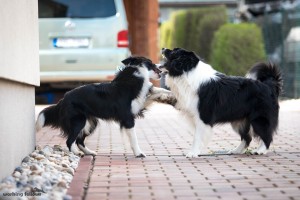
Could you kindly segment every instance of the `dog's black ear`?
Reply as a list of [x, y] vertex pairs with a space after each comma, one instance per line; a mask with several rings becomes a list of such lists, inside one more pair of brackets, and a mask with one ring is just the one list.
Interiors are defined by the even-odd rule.
[[194, 52], [192, 51], [187, 54], [189, 54], [191, 59], [194, 60], [199, 61], [200, 60], [204, 61], [205, 60], [201, 58]]
[[180, 59], [176, 59], [172, 61], [170, 66], [172, 67], [169, 69], [174, 70], [174, 72], [178, 73], [182, 73], [183, 71], [184, 63], [179, 60]]
[[148, 70], [154, 70], [155, 67], [156, 69], [156, 65], [151, 62], [153, 61], [148, 60], [147, 62], [143, 62], [145, 66], [146, 66]]
[[121, 62], [125, 65], [127, 66], [128, 65], [132, 62], [133, 58], [131, 57], [129, 57], [127, 58], [122, 61]]
[[176, 73], [180, 73], [180, 74], [184, 72], [184, 71], [188, 71], [191, 68], [192, 64], [190, 59], [186, 58], [178, 58], [174, 60], [171, 63], [171, 67]]

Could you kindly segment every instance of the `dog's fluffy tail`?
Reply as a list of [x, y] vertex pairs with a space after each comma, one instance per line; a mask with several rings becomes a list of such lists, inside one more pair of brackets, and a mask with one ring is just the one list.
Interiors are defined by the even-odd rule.
[[269, 63], [265, 63], [261, 62], [262, 63], [258, 63], [253, 66], [246, 75], [246, 77], [251, 79], [258, 80], [269, 86], [271, 90], [273, 90], [277, 97], [281, 94], [282, 90], [282, 76], [280, 71], [278, 67], [274, 64], [270, 62]]
[[61, 102], [58, 103], [58, 104], [50, 106], [44, 109], [39, 113], [36, 123], [36, 131], [38, 131], [45, 126], [50, 126], [56, 128], [60, 127], [59, 120], [59, 113], [61, 105]]

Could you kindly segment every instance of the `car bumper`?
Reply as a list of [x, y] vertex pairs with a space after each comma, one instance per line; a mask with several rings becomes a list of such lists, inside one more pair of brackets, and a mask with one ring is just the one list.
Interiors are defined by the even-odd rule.
[[114, 77], [115, 73], [116, 67], [120, 65], [122, 60], [126, 58], [130, 55], [130, 50], [123, 48], [104, 48], [100, 49], [60, 49], [44, 50], [40, 50], [40, 77], [41, 83], [70, 81], [87, 82], [91, 82], [106, 81], [110, 80]]
[[61, 82], [67, 81], [86, 82], [98, 82], [109, 81], [113, 79], [115, 75], [116, 71], [114, 70], [101, 70], [97, 71], [58, 71], [44, 72], [40, 72], [40, 77], [41, 83], [48, 83]]

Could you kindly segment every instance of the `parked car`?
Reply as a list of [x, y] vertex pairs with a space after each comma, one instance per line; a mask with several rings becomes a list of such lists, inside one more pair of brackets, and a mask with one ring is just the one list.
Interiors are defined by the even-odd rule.
[[37, 89], [40, 91], [44, 88], [74, 87], [82, 83], [108, 81], [114, 77], [116, 66], [118, 66], [122, 60], [130, 55], [128, 35], [128, 28], [126, 15], [123, 0], [38, 0], [39, 14], [39, 37], [40, 71], [41, 87]]

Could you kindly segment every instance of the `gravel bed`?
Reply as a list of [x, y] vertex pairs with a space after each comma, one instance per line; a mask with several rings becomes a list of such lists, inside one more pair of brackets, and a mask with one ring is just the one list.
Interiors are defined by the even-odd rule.
[[3, 179], [0, 183], [0, 199], [6, 200], [10, 200], [14, 199], [19, 200], [27, 199], [34, 200], [44, 200], [53, 199], [57, 200], [61, 199], [68, 200], [73, 198], [66, 194], [68, 188], [74, 175], [74, 172], [78, 165], [80, 158], [72, 153], [66, 148], [56, 145], [52, 147], [47, 145], [43, 147], [36, 145], [36, 150], [22, 160], [21, 165], [16, 168], [11, 175]]

